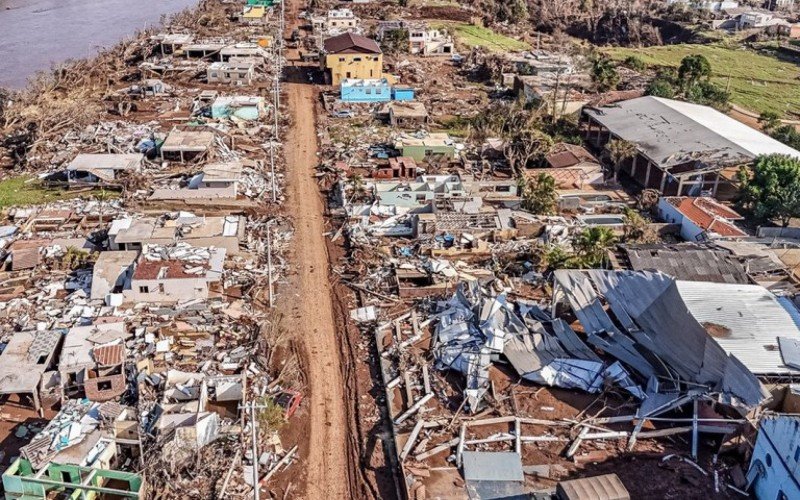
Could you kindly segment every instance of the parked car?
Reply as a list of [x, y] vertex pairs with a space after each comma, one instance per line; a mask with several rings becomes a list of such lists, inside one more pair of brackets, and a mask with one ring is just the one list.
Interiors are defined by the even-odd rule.
[[353, 112], [349, 110], [337, 110], [332, 112], [332, 116], [336, 118], [352, 118], [355, 116]]

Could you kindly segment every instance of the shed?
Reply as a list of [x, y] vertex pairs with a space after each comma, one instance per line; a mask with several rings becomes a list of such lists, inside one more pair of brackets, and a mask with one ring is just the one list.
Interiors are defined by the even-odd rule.
[[397, 126], [403, 128], [416, 128], [427, 123], [429, 119], [428, 113], [424, 103], [416, 101], [396, 101], [388, 104], [388, 111], [389, 121], [392, 126]]
[[409, 101], [414, 99], [415, 95], [414, 89], [408, 86], [394, 86], [392, 90], [392, 99], [398, 101]]
[[556, 493], [559, 500], [630, 500], [630, 495], [625, 487], [617, 475], [612, 473], [603, 475], [569, 480], [560, 482], [557, 486]]
[[507, 498], [525, 494], [523, 468], [520, 454], [512, 452], [490, 452], [466, 451], [463, 454], [463, 472], [467, 490], [470, 498], [488, 499], [493, 498]]

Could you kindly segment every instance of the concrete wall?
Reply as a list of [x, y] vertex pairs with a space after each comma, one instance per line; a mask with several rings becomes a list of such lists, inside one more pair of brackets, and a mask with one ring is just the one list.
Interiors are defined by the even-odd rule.
[[[138, 302], [171, 303], [195, 299], [207, 299], [209, 291], [205, 278], [179, 278], [181, 279], [143, 280], [139, 279], [132, 280], [131, 289], [123, 292], [125, 302]], [[142, 291], [141, 287], [147, 287], [147, 292]]]
[[679, 224], [681, 228], [680, 234], [683, 239], [691, 242], [702, 241], [706, 239], [704, 230], [687, 218], [670, 203], [661, 197], [658, 204], [658, 213], [660, 219], [668, 223]]

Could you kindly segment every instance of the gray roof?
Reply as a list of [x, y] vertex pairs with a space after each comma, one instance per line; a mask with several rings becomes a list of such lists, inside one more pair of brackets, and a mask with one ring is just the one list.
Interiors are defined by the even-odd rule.
[[627, 259], [627, 267], [633, 270], [656, 270], [682, 280], [730, 283], [750, 283], [744, 267], [726, 251], [711, 249], [707, 247], [694, 244], [681, 244], [677, 245], [638, 245], [624, 246], [620, 249]]
[[[715, 336], [716, 342], [728, 353], [734, 355], [750, 370], [756, 374], [798, 374], [800, 371], [786, 366], [783, 362], [778, 344], [778, 336], [800, 341], [800, 329], [797, 322], [790, 312], [779, 302], [778, 298], [760, 285], [740, 284], [731, 284], [677, 281], [678, 290], [690, 313], [702, 324], [722, 325], [726, 330], [724, 334]], [[794, 310], [795, 317], [799, 314]]]
[[749, 162], [758, 155], [776, 153], [800, 158], [800, 152], [709, 107], [651, 96], [646, 96], [600, 108], [586, 109], [585, 113], [611, 131], [615, 136], [636, 144], [641, 152], [660, 167], [667, 168], [697, 160], [711, 164], [726, 165]]
[[463, 468], [465, 481], [515, 481], [520, 482], [524, 481], [524, 477], [520, 455], [513, 452], [488, 452], [466, 451], [463, 454]]

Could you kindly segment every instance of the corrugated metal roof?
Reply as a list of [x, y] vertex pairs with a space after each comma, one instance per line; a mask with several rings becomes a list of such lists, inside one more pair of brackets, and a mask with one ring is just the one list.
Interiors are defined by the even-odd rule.
[[790, 313], [782, 306], [777, 297], [759, 285], [677, 281], [678, 290], [691, 314], [708, 329], [709, 324], [724, 326], [727, 331], [712, 334], [719, 345], [727, 352], [734, 355], [750, 370], [756, 374], [800, 373], [783, 363], [778, 345], [777, 337], [800, 339], [800, 329]]
[[630, 496], [624, 485], [616, 474], [606, 474], [598, 476], [574, 479], [560, 482], [557, 487], [557, 493], [559, 497], [565, 500], [629, 500]]

